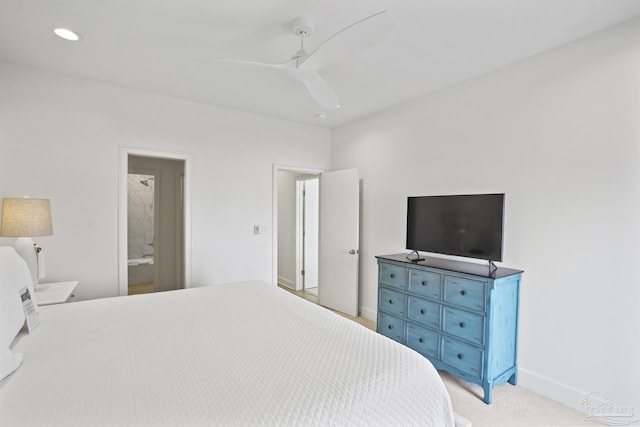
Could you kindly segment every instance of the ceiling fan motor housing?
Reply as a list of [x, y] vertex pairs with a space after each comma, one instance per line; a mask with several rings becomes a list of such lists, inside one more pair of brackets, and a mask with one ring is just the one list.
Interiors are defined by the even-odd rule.
[[314, 28], [313, 23], [311, 19], [307, 17], [299, 17], [293, 20], [292, 25], [293, 33], [297, 36], [310, 36]]

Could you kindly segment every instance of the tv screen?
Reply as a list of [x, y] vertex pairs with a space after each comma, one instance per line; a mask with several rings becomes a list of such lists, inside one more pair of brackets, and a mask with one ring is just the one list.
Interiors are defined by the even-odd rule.
[[476, 195], [458, 195], [409, 197], [407, 208], [407, 223], [406, 248], [411, 250], [475, 258], [493, 261], [502, 261], [504, 194], [478, 194]]

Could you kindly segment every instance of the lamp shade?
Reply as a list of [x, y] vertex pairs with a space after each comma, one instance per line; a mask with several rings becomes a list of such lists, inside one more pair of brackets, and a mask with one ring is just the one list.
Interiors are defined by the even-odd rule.
[[28, 237], [47, 236], [53, 234], [50, 204], [50, 199], [20, 198], [4, 198], [2, 206], [2, 216], [0, 226], [0, 236], [5, 237]]

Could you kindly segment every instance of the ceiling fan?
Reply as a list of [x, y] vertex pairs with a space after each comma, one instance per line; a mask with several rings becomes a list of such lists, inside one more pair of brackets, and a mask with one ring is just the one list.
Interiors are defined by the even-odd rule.
[[305, 39], [313, 32], [313, 23], [309, 18], [301, 17], [295, 19], [292, 23], [293, 33], [300, 38], [300, 48], [287, 62], [276, 64], [239, 60], [222, 60], [213, 62], [235, 63], [280, 69], [304, 84], [312, 97], [321, 105], [328, 109], [341, 108], [341, 101], [331, 86], [318, 74], [318, 70], [347, 56], [372, 45], [389, 32], [395, 23], [393, 17], [386, 11], [382, 11], [359, 20], [335, 33], [310, 52], [305, 51]]

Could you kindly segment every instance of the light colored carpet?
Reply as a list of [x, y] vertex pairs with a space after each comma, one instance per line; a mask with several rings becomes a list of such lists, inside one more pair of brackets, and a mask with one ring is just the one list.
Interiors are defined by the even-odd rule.
[[604, 425], [592, 420], [586, 420], [586, 415], [537, 394], [520, 386], [513, 386], [507, 383], [494, 388], [492, 400], [492, 404], [488, 405], [482, 401], [483, 391], [481, 387], [474, 384], [467, 383], [441, 370], [440, 374], [451, 397], [454, 412], [472, 423], [472, 427], [498, 427], [533, 426], [537, 427], [548, 426], [558, 427], [563, 426], [597, 426]]

